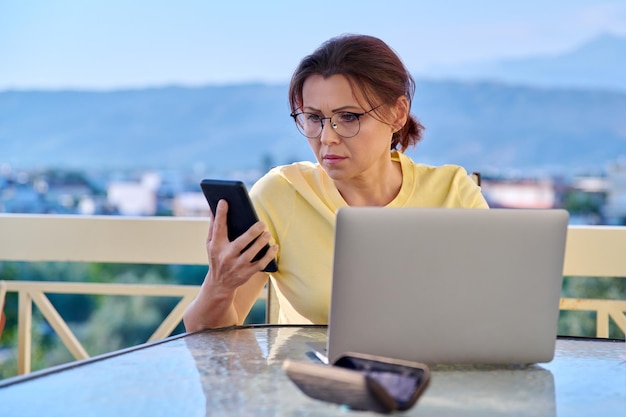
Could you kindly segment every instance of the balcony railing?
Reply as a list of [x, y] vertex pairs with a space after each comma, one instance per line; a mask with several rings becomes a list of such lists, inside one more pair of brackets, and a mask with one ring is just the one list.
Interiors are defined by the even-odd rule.
[[[133, 218], [113, 216], [33, 215], [0, 214], [0, 261], [17, 261], [106, 262], [117, 263], [206, 265], [204, 241], [208, 225], [206, 218], [144, 217]], [[2, 311], [6, 292], [16, 292], [18, 296], [18, 374], [30, 373], [31, 367], [32, 304], [35, 304], [69, 350], [76, 359], [88, 358], [88, 354], [45, 295], [49, 293], [162, 296], [180, 297], [180, 300], [151, 337], [150, 341], [167, 337], [181, 321], [184, 310], [196, 295], [199, 287], [182, 285], [140, 285], [52, 282], [0, 281], [0, 311]], [[564, 276], [615, 277], [626, 277], [626, 227], [592, 226], [569, 226], [564, 267]], [[598, 337], [608, 337], [610, 319], [626, 334], [626, 301], [563, 298], [559, 307], [563, 310], [594, 311], [597, 318], [596, 333]], [[267, 316], [270, 322], [275, 315], [270, 307]], [[273, 297], [263, 293], [269, 304]]]

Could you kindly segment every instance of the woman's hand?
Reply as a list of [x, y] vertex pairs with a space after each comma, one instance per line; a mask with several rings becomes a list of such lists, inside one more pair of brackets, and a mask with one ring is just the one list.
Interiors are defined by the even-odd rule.
[[252, 275], [263, 270], [277, 253], [277, 245], [272, 245], [263, 258], [255, 262], [251, 261], [256, 255], [270, 240], [271, 234], [265, 230], [265, 225], [261, 222], [256, 223], [234, 241], [230, 242], [228, 236], [227, 221], [228, 203], [224, 200], [220, 200], [217, 205], [215, 217], [211, 214], [211, 221], [206, 243], [210, 268], [209, 275], [212, 287], [218, 286], [225, 290], [233, 291], [248, 281]]
[[[272, 245], [263, 258], [255, 262], [251, 262], [262, 247], [270, 241], [270, 233], [266, 231], [264, 223], [258, 222], [232, 242], [228, 240], [227, 219], [228, 203], [222, 199], [218, 204], [215, 216], [211, 215], [210, 226], [206, 241], [206, 246], [209, 262], [209, 270], [198, 295], [186, 310], [183, 318], [187, 332], [242, 324], [267, 281], [267, 274], [261, 271], [275, 256], [278, 249], [277, 245]], [[249, 248], [243, 250], [253, 241]]]

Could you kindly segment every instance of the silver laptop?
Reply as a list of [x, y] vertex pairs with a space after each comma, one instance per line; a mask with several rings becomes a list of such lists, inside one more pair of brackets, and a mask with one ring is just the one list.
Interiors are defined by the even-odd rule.
[[568, 216], [565, 210], [514, 209], [366, 208], [342, 208], [337, 216], [332, 294], [328, 334], [327, 353], [330, 364], [344, 352], [359, 352], [434, 364], [527, 364], [551, 361], [554, 357]]

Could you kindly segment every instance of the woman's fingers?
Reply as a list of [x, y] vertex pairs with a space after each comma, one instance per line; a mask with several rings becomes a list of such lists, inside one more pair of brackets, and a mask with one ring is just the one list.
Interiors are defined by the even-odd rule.
[[220, 200], [216, 208], [216, 213], [213, 219], [212, 217], [209, 240], [218, 239], [224, 239], [228, 240], [227, 219], [228, 207], [228, 203], [224, 200]]
[[263, 257], [257, 261], [251, 262], [263, 247], [270, 242], [271, 234], [267, 232], [264, 223], [258, 222], [253, 225], [233, 242], [229, 242], [227, 221], [228, 205], [225, 200], [219, 200], [214, 217], [211, 212], [211, 222], [206, 242], [210, 265], [215, 268], [232, 273], [238, 271], [237, 275], [247, 275], [252, 272], [257, 272], [263, 269], [274, 257], [277, 251], [277, 245], [273, 245]]
[[262, 271], [262, 270], [266, 268], [271, 261], [275, 258], [278, 251], [278, 245], [275, 244], [270, 246], [270, 247], [264, 256], [256, 262], [255, 263], [258, 269]]

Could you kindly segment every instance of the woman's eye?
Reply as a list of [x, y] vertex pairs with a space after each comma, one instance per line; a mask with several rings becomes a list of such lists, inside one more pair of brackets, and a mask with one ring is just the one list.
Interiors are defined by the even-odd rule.
[[309, 122], [314, 123], [319, 123], [321, 119], [322, 118], [318, 115], [314, 114], [308, 114], [305, 116], [307, 116], [306, 120]]
[[358, 116], [356, 114], [352, 113], [340, 113], [339, 116], [339, 122], [344, 123], [350, 123], [355, 122], [358, 120]]

